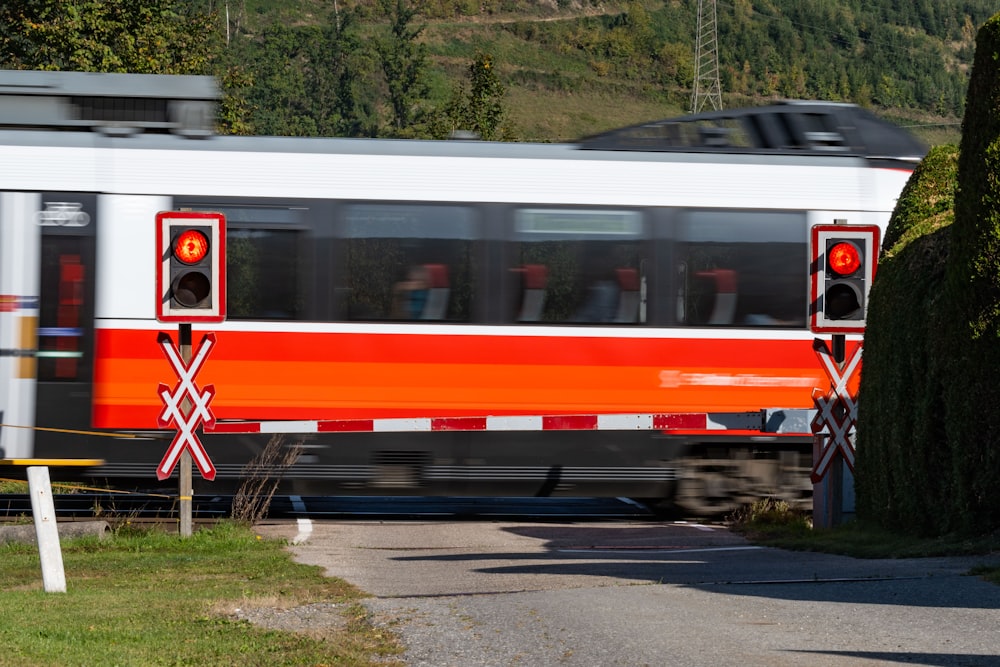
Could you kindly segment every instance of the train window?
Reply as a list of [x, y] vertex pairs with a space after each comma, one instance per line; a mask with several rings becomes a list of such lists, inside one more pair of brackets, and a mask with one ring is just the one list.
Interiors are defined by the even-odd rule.
[[235, 320], [285, 319], [302, 320], [307, 318], [306, 298], [302, 286], [310, 283], [305, 275], [310, 267], [303, 248], [305, 208], [279, 206], [199, 205], [193, 206], [181, 205], [184, 210], [222, 211], [226, 218], [227, 235], [226, 244], [226, 284], [227, 318]]
[[459, 206], [425, 205], [354, 204], [346, 207], [345, 213], [343, 285], [339, 299], [341, 312], [352, 320], [468, 321], [476, 290], [473, 266], [473, 245], [477, 235], [477, 226], [472, 208]]
[[631, 324], [645, 321], [645, 280], [642, 250], [645, 228], [641, 214], [635, 211], [568, 209], [519, 209], [514, 212], [514, 247], [511, 254], [513, 265], [507, 268], [512, 293], [511, 319], [518, 322], [575, 323], [614, 323]]
[[87, 347], [86, 334], [89, 307], [85, 299], [88, 276], [85, 261], [86, 251], [83, 245], [86, 241], [83, 237], [44, 235], [42, 246], [41, 296], [38, 335], [38, 380], [43, 381], [78, 381], [87, 375], [85, 351]]
[[687, 213], [679, 223], [674, 263], [677, 273], [677, 321], [682, 324], [696, 326], [804, 326], [807, 312], [807, 228], [804, 214], [753, 212], [696, 211]]
[[[91, 352], [93, 345], [95, 225], [96, 196], [84, 193], [50, 192], [41, 194], [42, 210], [36, 214], [36, 223], [41, 227], [40, 274], [37, 332], [22, 327], [19, 336], [25, 338], [37, 333], [37, 352], [35, 358], [21, 357], [21, 364], [32, 364], [33, 370], [21, 369], [29, 375], [35, 375], [39, 381], [39, 406], [51, 401], [68, 415], [81, 406], [80, 393], [67, 387], [66, 383], [89, 382], [93, 370]], [[33, 343], [27, 342], [22, 347], [34, 347]]]
[[227, 219], [227, 286], [227, 317], [231, 319], [304, 319], [305, 307], [298, 274], [306, 263], [300, 261], [300, 232], [295, 230], [256, 228], [242, 228]]

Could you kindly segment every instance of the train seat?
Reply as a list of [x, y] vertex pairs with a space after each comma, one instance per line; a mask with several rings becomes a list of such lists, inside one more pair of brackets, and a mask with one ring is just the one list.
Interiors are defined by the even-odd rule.
[[450, 294], [450, 291], [447, 268], [444, 264], [425, 264], [429, 286], [427, 299], [421, 314], [420, 320], [442, 320], [446, 318]]
[[638, 270], [631, 268], [617, 268], [616, 273], [619, 286], [619, 302], [615, 322], [622, 323], [634, 323], [638, 321], [640, 298]]
[[709, 271], [703, 271], [696, 273], [700, 277], [713, 279], [715, 286], [715, 297], [713, 309], [707, 324], [712, 325], [730, 325], [734, 323], [738, 294], [736, 271], [728, 269], [714, 269]]
[[545, 291], [547, 280], [547, 267], [539, 264], [526, 265], [517, 271], [521, 274], [523, 291], [520, 311], [517, 317], [518, 322], [536, 322], [541, 320], [545, 302]]

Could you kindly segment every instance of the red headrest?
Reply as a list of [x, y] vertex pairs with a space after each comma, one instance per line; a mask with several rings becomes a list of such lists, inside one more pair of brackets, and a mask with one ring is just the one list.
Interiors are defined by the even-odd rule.
[[429, 286], [431, 288], [444, 288], [448, 287], [448, 282], [447, 267], [443, 264], [428, 264], [424, 266], [427, 270]]
[[618, 268], [616, 271], [620, 288], [624, 291], [639, 291], [639, 278], [637, 270], [632, 268]]
[[696, 272], [696, 276], [715, 279], [717, 293], [736, 293], [737, 289], [737, 275], [734, 270], [726, 269], [715, 269], [713, 270]]
[[524, 285], [526, 289], [545, 289], [547, 278], [547, 266], [538, 264], [532, 264], [523, 266], [524, 278]]

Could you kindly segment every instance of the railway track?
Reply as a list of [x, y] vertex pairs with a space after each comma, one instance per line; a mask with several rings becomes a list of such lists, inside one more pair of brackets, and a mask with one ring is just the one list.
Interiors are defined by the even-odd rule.
[[[159, 494], [127, 494], [93, 493], [53, 494], [53, 500], [58, 520], [99, 518], [110, 519], [154, 521], [175, 519], [178, 515], [178, 502], [175, 498]], [[227, 518], [231, 513], [232, 497], [219, 496], [210, 498], [196, 497], [193, 502], [193, 517], [198, 520]], [[29, 494], [1, 494], [0, 499], [0, 520], [16, 520], [33, 515]]]
[[[605, 498], [578, 498], [408, 497], [292, 496], [274, 496], [269, 507], [268, 518], [355, 519], [485, 519], [490, 520], [535, 518], [541, 520], [651, 520], [659, 518], [656, 512], [642, 504], [627, 499]], [[143, 494], [75, 493], [54, 495], [55, 512], [60, 520], [101, 518], [140, 521], [172, 521], [178, 518], [178, 502], [175, 497], [162, 494]], [[196, 496], [192, 499], [192, 516], [197, 521], [217, 520], [232, 517], [233, 496]], [[31, 502], [29, 494], [1, 494], [0, 499], [0, 520], [18, 520], [32, 516]]]

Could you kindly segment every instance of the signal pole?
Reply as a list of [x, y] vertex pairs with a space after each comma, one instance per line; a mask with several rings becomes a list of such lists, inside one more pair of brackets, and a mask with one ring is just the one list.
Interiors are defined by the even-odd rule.
[[192, 322], [221, 322], [225, 320], [226, 294], [225, 215], [216, 212], [164, 211], [156, 214], [156, 319], [160, 322], [178, 322], [178, 348], [166, 333], [160, 332], [156, 340], [179, 379], [173, 390], [162, 382], [156, 390], [165, 406], [156, 421], [159, 428], [176, 427], [177, 433], [156, 471], [159, 481], [169, 478], [179, 459], [179, 530], [181, 537], [191, 537], [193, 530], [193, 503], [192, 458], [196, 458], [201, 476], [210, 481], [215, 480], [216, 470], [196, 433], [197, 427], [203, 423], [210, 427], [216, 422], [208, 404], [216, 394], [213, 384], [198, 389], [195, 378], [216, 339], [214, 333], [206, 334], [192, 360]]
[[[191, 537], [193, 533], [193, 484], [192, 463], [191, 452], [186, 446], [181, 453], [179, 463], [179, 533], [181, 537]], [[178, 346], [181, 359], [188, 366], [191, 362], [191, 353], [192, 327], [190, 323], [178, 323]], [[182, 414], [190, 415], [193, 406], [190, 397], [185, 396], [181, 405]]]
[[721, 86], [719, 77], [716, 0], [698, 0], [694, 85], [692, 97], [691, 113], [699, 113], [709, 102], [714, 110], [722, 110]]
[[[832, 333], [832, 350], [822, 338], [814, 339], [813, 348], [830, 382], [828, 393], [813, 396], [817, 412], [811, 424], [814, 435], [813, 448], [813, 526], [827, 528], [840, 524], [843, 518], [845, 493], [845, 463], [854, 473], [857, 399], [850, 386], [856, 378], [864, 345], [859, 343], [848, 359], [846, 352], [846, 333], [865, 334], [870, 290], [877, 266], [881, 231], [877, 225], [849, 224], [847, 219], [835, 219], [833, 224], [813, 225], [810, 234], [810, 330], [814, 333]], [[853, 490], [853, 476], [846, 480]]]

